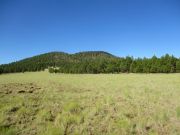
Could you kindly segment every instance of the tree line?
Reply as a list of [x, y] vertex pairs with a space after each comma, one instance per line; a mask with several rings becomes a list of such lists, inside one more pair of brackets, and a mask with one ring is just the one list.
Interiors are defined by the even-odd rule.
[[104, 52], [86, 52], [74, 54], [68, 54], [60, 52], [52, 52], [54, 53], [49, 53], [41, 55], [35, 56], [31, 58], [26, 59], [8, 64], [0, 65], [0, 74], [4, 73], [8, 73], [36, 71], [42, 71], [48, 68], [50, 73], [88, 73], [92, 74], [105, 73], [180, 73], [180, 59], [173, 56], [167, 54], [159, 58], [155, 56], [151, 58], [143, 58], [123, 57], [125, 58], [116, 57], [108, 53]]
[[63, 65], [56, 67], [49, 67], [49, 72], [52, 73], [90, 73], [94, 74], [103, 73], [180, 73], [180, 59], [174, 57], [174, 56], [167, 55], [160, 57], [162, 58], [156, 58], [158, 57], [154, 56], [151, 58], [139, 58], [135, 59], [132, 57], [121, 58], [105, 60], [98, 60], [86, 61], [75, 63], [67, 63]]

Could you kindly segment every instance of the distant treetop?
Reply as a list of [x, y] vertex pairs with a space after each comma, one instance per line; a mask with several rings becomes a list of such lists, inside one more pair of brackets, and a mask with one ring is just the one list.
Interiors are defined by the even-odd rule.
[[48, 68], [51, 73], [55, 72], [56, 73], [132, 73], [173, 73], [180, 72], [180, 59], [173, 56], [171, 56], [167, 54], [159, 58], [158, 59], [155, 55], [151, 58], [139, 58], [135, 59], [132, 57], [117, 57], [109, 53], [102, 51], [88, 51], [84, 52], [81, 52], [73, 54], [69, 54], [64, 52], [52, 52], [43, 54], [28, 58], [15, 62], [14, 62], [7, 64], [0, 65], [0, 74], [3, 73], [25, 72], [28, 71], [40, 71], [44, 70]]

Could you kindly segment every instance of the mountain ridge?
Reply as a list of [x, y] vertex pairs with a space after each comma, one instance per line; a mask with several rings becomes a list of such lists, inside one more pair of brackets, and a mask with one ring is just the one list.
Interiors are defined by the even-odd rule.
[[28, 71], [42, 71], [48, 68], [54, 67], [58, 67], [58, 70], [54, 70], [52, 69], [50, 70], [54, 72], [67, 73], [130, 73], [128, 72], [137, 73], [173, 73], [180, 72], [180, 59], [173, 56], [174, 55], [171, 56], [167, 54], [158, 59], [155, 55], [151, 58], [138, 58], [134, 59], [133, 57], [126, 56], [128, 57], [118, 57], [107, 52], [103, 51], [87, 51], [74, 53], [72, 54], [63, 52], [53, 51], [54, 52], [50, 52], [37, 55], [27, 58], [14, 62], [12, 62], [8, 64], [4, 64], [0, 65], [0, 74], [5, 73], [25, 72]]
[[62, 59], [62, 56], [67, 56], [72, 57], [80, 55], [88, 56], [89, 54], [92, 55], [90, 54], [94, 55], [93, 54], [97, 56], [100, 55], [102, 55], [110, 57], [118, 58], [118, 56], [116, 56], [110, 53], [103, 51], [83, 51], [75, 53], [68, 53], [61, 51], [50, 51], [52, 52], [48, 52], [40, 54], [39, 54], [25, 58], [15, 61], [4, 64], [0, 64], [0, 66], [2, 65], [6, 65], [14, 63], [19, 62], [30, 59], [39, 57], [43, 56], [48, 55], [51, 57], [52, 56], [56, 57], [57, 55], [61, 56]]
[[53, 67], [65, 65], [76, 64], [80, 64], [81, 62], [92, 61], [101, 60], [105, 60], [116, 59], [117, 57], [107, 52], [101, 51], [87, 51], [74, 53], [72, 54], [64, 52], [56, 51], [52, 51], [54, 52], [50, 52], [37, 55], [20, 60], [6, 64], [1, 64], [0, 67], [0, 73], [18, 72], [33, 71], [40, 71], [45, 69], [49, 67]]

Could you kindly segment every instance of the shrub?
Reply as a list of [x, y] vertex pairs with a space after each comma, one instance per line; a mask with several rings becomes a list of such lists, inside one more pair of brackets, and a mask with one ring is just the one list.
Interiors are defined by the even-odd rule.
[[49, 69], [49, 73], [54, 73], [55, 72], [53, 67], [49, 67], [48, 71]]

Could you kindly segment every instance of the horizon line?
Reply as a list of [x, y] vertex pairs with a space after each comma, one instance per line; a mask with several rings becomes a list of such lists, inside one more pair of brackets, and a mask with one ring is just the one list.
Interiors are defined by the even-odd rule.
[[142, 58], [140, 59], [146, 58], [148, 59], [154, 57], [152, 56], [157, 56], [155, 57], [160, 58], [168, 54], [169, 56], [173, 56], [178, 59], [180, 59], [180, 56], [176, 56], [172, 54], [168, 53], [166, 53], [162, 55], [159, 56], [155, 54], [151, 55], [150, 57], [146, 56], [140, 57], [141, 56], [136, 57], [132, 55], [120, 56], [114, 54], [107, 51], [97, 50], [89, 50], [91, 51], [85, 50], [87, 51], [79, 51], [75, 52], [71, 53], [73, 52], [59, 51], [48, 51], [41, 53], [33, 55], [18, 59], [19, 60], [15, 60], [5, 63], [0, 63], [0, 65], [10, 64], [11, 63], [16, 62], [30, 58], [37, 56], [44, 55], [42, 54], [55, 53], [62, 53], [70, 55], [72, 55], [80, 53], [95, 52], [102, 52], [107, 53], [118, 58], [119, 58], [131, 57], [135, 59]]

